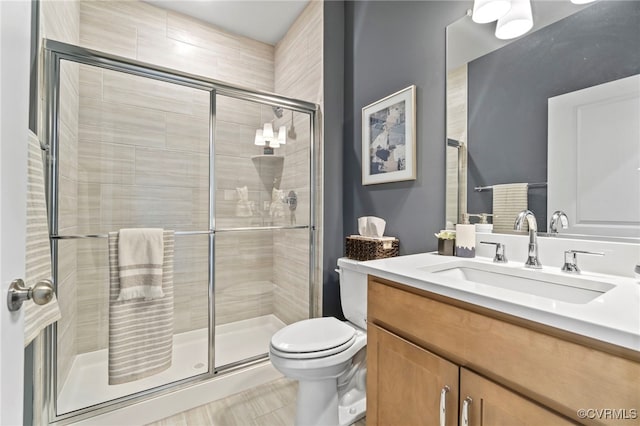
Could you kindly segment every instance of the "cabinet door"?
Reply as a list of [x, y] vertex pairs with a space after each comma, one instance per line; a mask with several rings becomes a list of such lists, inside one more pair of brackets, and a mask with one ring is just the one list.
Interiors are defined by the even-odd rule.
[[460, 368], [460, 398], [461, 426], [467, 426], [464, 421], [465, 411], [463, 406], [467, 397], [471, 400], [468, 406], [468, 426], [511, 426], [515, 425], [524, 426], [535, 426], [544, 425], [555, 426], [572, 425], [576, 424], [517, 394], [464, 368]]
[[440, 425], [442, 401], [444, 406], [442, 418], [447, 426], [457, 425], [458, 409], [458, 366], [370, 323], [368, 327], [367, 396], [367, 426], [378, 425], [385, 426], [396, 425], [429, 426]]

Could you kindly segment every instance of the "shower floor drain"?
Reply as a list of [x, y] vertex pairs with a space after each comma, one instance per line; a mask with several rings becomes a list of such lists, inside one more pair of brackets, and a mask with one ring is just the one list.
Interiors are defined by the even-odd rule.
[[205, 367], [205, 364], [203, 363], [198, 363], [193, 366], [194, 369], [200, 369]]

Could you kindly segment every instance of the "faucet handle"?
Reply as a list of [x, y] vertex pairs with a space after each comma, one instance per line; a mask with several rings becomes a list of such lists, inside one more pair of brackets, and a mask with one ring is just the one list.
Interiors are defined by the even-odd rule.
[[496, 252], [494, 257], [493, 262], [498, 263], [507, 263], [508, 261], [506, 257], [505, 250], [506, 252], [506, 244], [497, 242], [480, 241], [481, 244], [495, 245], [496, 247]]
[[594, 252], [579, 250], [568, 250], [564, 252], [564, 264], [561, 269], [563, 272], [574, 273], [578, 274], [580, 271], [577, 264], [577, 254], [586, 254], [591, 255], [604, 256], [604, 252]]
[[559, 210], [554, 212], [551, 218], [549, 226], [549, 233], [552, 235], [558, 235], [558, 224], [563, 229], [567, 229], [569, 226], [569, 221], [567, 215], [562, 211]]

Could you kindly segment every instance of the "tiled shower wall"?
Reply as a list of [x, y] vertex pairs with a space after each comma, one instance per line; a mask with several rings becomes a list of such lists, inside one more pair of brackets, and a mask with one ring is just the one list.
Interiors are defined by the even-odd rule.
[[[208, 93], [84, 66], [81, 70], [80, 163], [87, 167], [78, 190], [79, 197], [80, 233], [106, 232], [129, 226], [155, 226], [178, 230], [206, 230], [208, 226]], [[87, 47], [256, 89], [273, 91], [273, 46], [230, 34], [179, 14], [157, 8], [141, 2], [81, 2], [80, 45]], [[265, 232], [248, 235], [218, 235], [216, 243], [216, 324], [272, 313], [273, 238]], [[235, 195], [237, 187], [248, 186], [255, 195], [262, 198], [259, 175], [249, 156], [260, 152], [252, 143], [255, 130], [262, 122], [264, 113], [258, 104], [218, 96], [216, 130], [217, 204], [223, 209], [225, 198], [231, 198], [232, 210], [218, 210], [218, 227], [248, 226], [247, 219], [235, 217]], [[175, 333], [207, 326], [207, 236], [176, 236]], [[79, 275], [83, 283], [78, 295], [81, 322], [78, 332], [79, 353], [105, 348], [107, 343], [107, 300], [105, 291], [108, 273], [104, 243], [96, 242], [78, 250]]]
[[[323, 2], [311, 1], [275, 48], [275, 90], [278, 94], [320, 104], [322, 111], [323, 99]], [[288, 323], [306, 318], [309, 314], [309, 295], [308, 276], [305, 272], [309, 261], [309, 245], [308, 232], [304, 230], [287, 230], [274, 235], [274, 304], [276, 316]], [[282, 175], [281, 188], [286, 193], [293, 189], [297, 194], [300, 207], [295, 211], [296, 221], [308, 221], [310, 195], [309, 174], [307, 166], [310, 154], [310, 139], [309, 122], [301, 115], [294, 115], [294, 123], [298, 139], [289, 143], [281, 151], [286, 159]], [[318, 173], [316, 182], [322, 182], [322, 175]], [[321, 212], [322, 208], [318, 206], [316, 211]], [[322, 190], [319, 183], [316, 190]], [[323, 169], [316, 167], [317, 172]]]
[[[156, 226], [181, 230], [203, 230], [207, 228], [208, 190], [208, 100], [196, 91], [89, 67], [64, 64], [62, 97], [70, 99], [72, 107], [62, 106], [64, 127], [61, 137], [61, 221], [60, 234], [104, 233], [127, 226]], [[44, 31], [46, 37], [259, 90], [264, 90], [316, 102], [321, 102], [322, 2], [312, 2], [277, 47], [228, 33], [191, 18], [137, 1], [67, 2], [43, 2], [43, 21], [59, 19], [65, 32], [76, 27], [75, 38]], [[295, 190], [298, 195], [297, 224], [308, 224], [309, 177], [308, 164], [310, 134], [308, 114], [286, 112], [281, 122], [295, 125], [296, 137], [275, 153], [285, 157], [282, 165], [250, 158], [262, 152], [252, 144], [255, 129], [274, 118], [272, 108], [220, 96], [216, 100], [216, 215], [218, 228], [291, 223], [289, 215], [275, 220], [264, 211], [271, 199], [271, 185], [264, 176], [275, 176], [284, 191]], [[219, 233], [216, 238], [216, 324], [220, 324], [273, 313], [288, 323], [308, 317], [308, 231]], [[107, 347], [108, 311], [106, 292], [108, 277], [106, 240], [67, 240], [60, 243], [60, 286], [64, 320], [59, 324], [59, 386], [63, 385], [74, 355]], [[175, 332], [179, 332], [207, 326], [207, 236], [176, 237], [176, 261]], [[237, 216], [237, 189], [246, 186], [257, 209], [251, 217]], [[75, 21], [68, 19], [69, 10], [75, 10]]]

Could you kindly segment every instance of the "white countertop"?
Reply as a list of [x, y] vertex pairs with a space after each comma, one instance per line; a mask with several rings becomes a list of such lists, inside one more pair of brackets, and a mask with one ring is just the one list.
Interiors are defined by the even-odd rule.
[[[425, 253], [363, 262], [355, 262], [345, 266], [363, 273], [391, 280], [406, 285], [505, 313], [637, 351], [640, 351], [640, 284], [635, 278], [588, 272], [582, 272], [578, 277], [616, 286], [588, 303], [570, 303], [493, 286], [444, 276], [429, 271], [448, 264], [454, 267], [456, 263], [469, 261], [478, 266], [494, 264], [490, 258], [478, 257], [471, 259], [438, 255], [433, 253]], [[567, 277], [566, 273], [560, 271], [558, 267], [544, 266], [541, 272], [556, 275], [561, 279]], [[522, 262], [510, 262], [501, 266], [519, 273], [524, 269]], [[536, 274], [535, 270], [526, 270], [526, 274]]]

